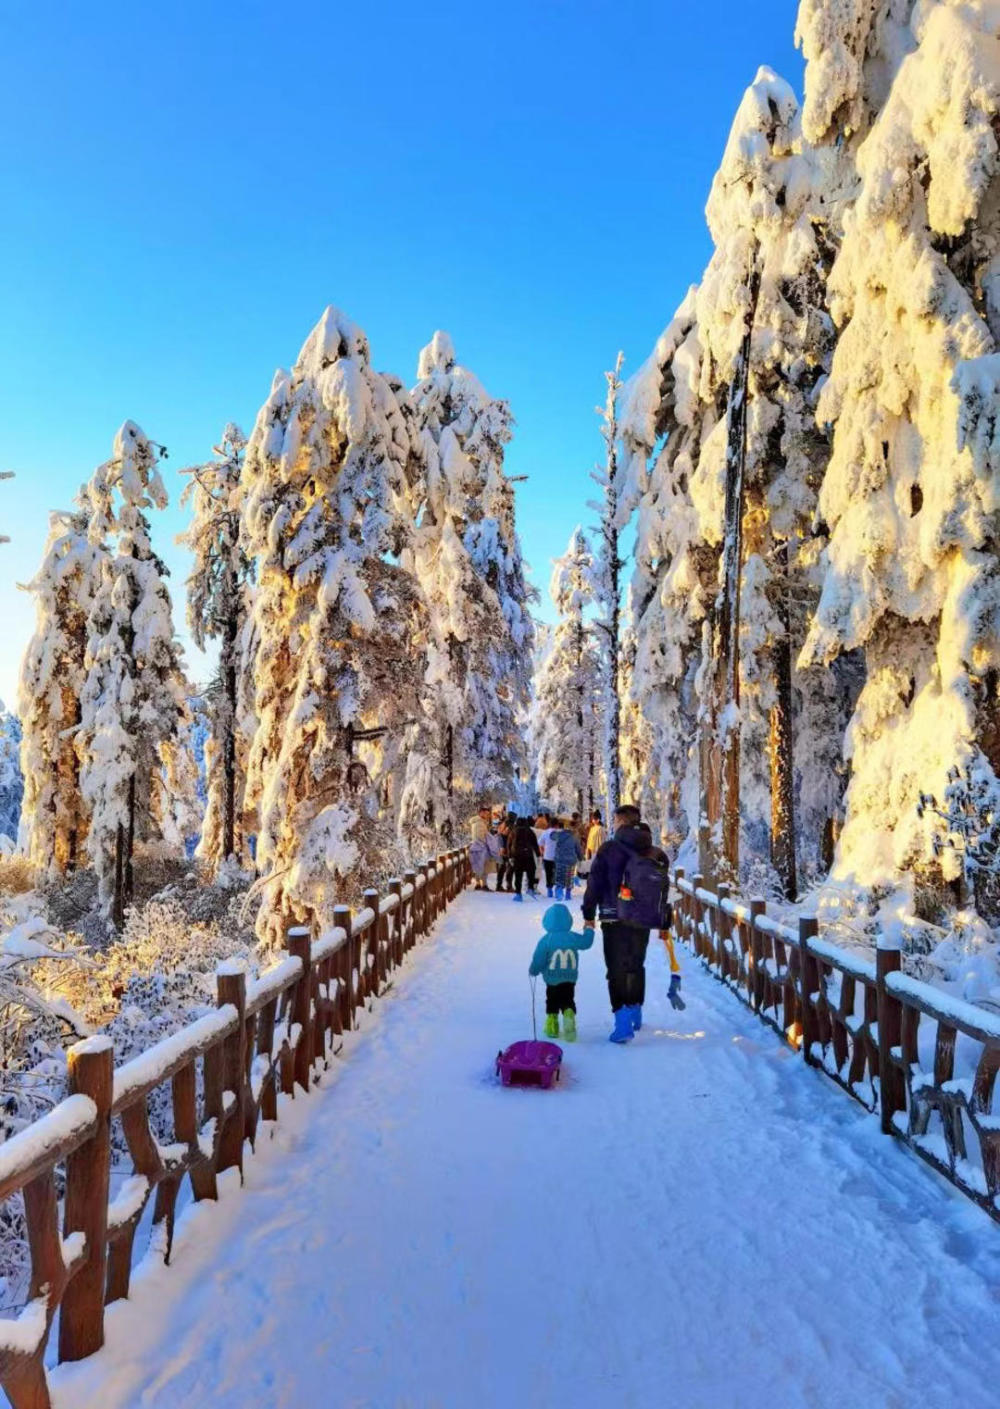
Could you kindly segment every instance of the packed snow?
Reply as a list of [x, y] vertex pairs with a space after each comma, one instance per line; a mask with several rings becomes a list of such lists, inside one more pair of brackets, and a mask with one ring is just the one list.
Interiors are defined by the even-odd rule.
[[839, 1409], [844, 1403], [992, 1409], [1000, 1364], [994, 1332], [1000, 1251], [989, 1219], [877, 1130], [877, 1124], [787, 1048], [688, 957], [684, 962], [685, 1013], [668, 1007], [666, 958], [652, 951], [645, 1029], [628, 1048], [612, 1048], [600, 951], [585, 956], [578, 991], [580, 1041], [566, 1048], [563, 1084], [551, 1092], [500, 1089], [492, 1071], [496, 1049], [531, 1033], [528, 962], [540, 929], [541, 905], [470, 893], [448, 912], [311, 1097], [285, 1104], [273, 1140], [260, 1139], [242, 1191], [236, 1177], [223, 1179], [221, 1202], [184, 1211], [168, 1268], [149, 1260], [134, 1279], [130, 1299], [108, 1308], [105, 1350], [52, 1374], [55, 1409], [192, 1409], [325, 1403], [456, 1406], [677, 1404], [689, 1409]]

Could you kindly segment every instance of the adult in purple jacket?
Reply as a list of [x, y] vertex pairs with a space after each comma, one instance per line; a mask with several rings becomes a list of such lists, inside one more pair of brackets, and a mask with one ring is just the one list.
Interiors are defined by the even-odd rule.
[[640, 812], [635, 806], [623, 805], [614, 813], [612, 837], [600, 847], [593, 859], [582, 906], [585, 929], [594, 930], [595, 915], [600, 919], [610, 1001], [614, 1017], [614, 1028], [610, 1039], [617, 1043], [628, 1042], [641, 1026], [645, 989], [645, 961], [650, 931], [618, 920], [618, 899], [626, 867], [631, 856], [654, 853], [663, 856], [653, 845], [649, 828], [640, 824]]

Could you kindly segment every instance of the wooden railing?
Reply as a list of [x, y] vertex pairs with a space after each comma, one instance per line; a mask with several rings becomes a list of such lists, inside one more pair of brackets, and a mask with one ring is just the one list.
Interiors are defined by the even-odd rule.
[[[253, 1150], [260, 1122], [278, 1119], [278, 1095], [310, 1090], [318, 1066], [328, 1063], [340, 1035], [354, 1026], [358, 1010], [382, 992], [393, 969], [469, 881], [468, 851], [454, 850], [388, 884], [387, 896], [368, 889], [362, 910], [336, 909], [333, 928], [314, 939], [306, 926], [287, 930], [288, 957], [251, 983], [240, 965], [223, 963], [217, 971], [217, 1009], [115, 1070], [111, 1039], [94, 1036], [68, 1051], [69, 1095], [51, 1112], [0, 1147], [0, 1201], [23, 1192], [31, 1267], [28, 1304], [17, 1319], [0, 1319], [0, 1383], [15, 1409], [45, 1409], [50, 1404], [44, 1362], [53, 1321], [58, 1311], [58, 1360], [77, 1360], [94, 1353], [104, 1342], [104, 1306], [129, 1294], [136, 1231], [151, 1198], [152, 1222], [169, 1262], [178, 1196], [186, 1178], [194, 1201], [217, 1198], [217, 1175], [231, 1168], [242, 1171], [248, 1145]], [[169, 1081], [173, 1139], [162, 1144], [150, 1125], [149, 1097]], [[132, 1173], [110, 1198], [112, 1134], [116, 1122], [132, 1159]], [[58, 1199], [60, 1171], [64, 1177], [64, 1198]]]
[[873, 963], [824, 939], [815, 917], [802, 917], [794, 928], [768, 915], [764, 900], [735, 900], [724, 885], [709, 890], [700, 875], [689, 879], [676, 872], [675, 932], [714, 974], [793, 1047], [868, 1110], [879, 1115], [882, 1131], [900, 1140], [1000, 1221], [1000, 1112], [994, 1112], [994, 1091], [1000, 1063], [1000, 1016], [902, 974], [900, 949], [879, 946]]

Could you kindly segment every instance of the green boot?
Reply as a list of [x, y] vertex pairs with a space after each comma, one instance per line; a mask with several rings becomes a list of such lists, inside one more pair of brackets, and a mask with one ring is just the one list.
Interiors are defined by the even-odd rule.
[[556, 1038], [559, 1034], [559, 1022], [557, 1014], [547, 1014], [544, 1027], [544, 1033], [547, 1038]]
[[565, 1041], [574, 1043], [577, 1037], [576, 1020], [576, 1015], [573, 1010], [567, 1009], [562, 1013], [563, 1025], [563, 1036]]

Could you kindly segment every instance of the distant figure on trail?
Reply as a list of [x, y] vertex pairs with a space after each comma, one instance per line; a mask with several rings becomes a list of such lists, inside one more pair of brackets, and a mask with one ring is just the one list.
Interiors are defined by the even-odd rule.
[[554, 893], [555, 875], [555, 820], [549, 814], [545, 814], [547, 824], [538, 838], [543, 864], [548, 897], [552, 898]]
[[547, 1038], [559, 1037], [559, 1015], [563, 1020], [562, 1036], [568, 1043], [577, 1040], [575, 990], [579, 967], [579, 952], [590, 948], [594, 941], [593, 927], [579, 935], [572, 930], [572, 917], [566, 905], [556, 903], [547, 909], [543, 918], [544, 935], [538, 942], [528, 970], [532, 976], [543, 975], [546, 986], [546, 1017], [544, 1031]]
[[557, 900], [568, 900], [571, 895], [576, 864], [583, 859], [583, 850], [576, 832], [564, 822], [557, 820], [553, 825], [551, 836], [552, 840], [554, 893]]
[[513, 873], [514, 895], [515, 902], [521, 902], [523, 881], [527, 879], [529, 896], [537, 895], [537, 860], [540, 854], [537, 836], [529, 818], [525, 817], [518, 820], [508, 844]]
[[645, 962], [650, 930], [656, 927], [667, 945], [672, 973], [668, 996], [675, 1007], [682, 1007], [679, 968], [670, 938], [669, 865], [665, 852], [654, 846], [650, 828], [641, 823], [639, 809], [625, 804], [615, 812], [613, 837], [601, 846], [592, 862], [582, 906], [585, 927], [592, 933], [596, 914], [600, 916], [610, 1001], [615, 1021], [610, 1041], [621, 1044], [630, 1041], [642, 1026], [642, 1008], [645, 998]]
[[596, 808], [591, 814], [590, 823], [587, 834], [585, 849], [585, 859], [592, 860], [607, 839], [607, 832], [602, 823], [601, 811]]
[[498, 892], [505, 888], [508, 892], [512, 892], [514, 888], [514, 868], [511, 847], [512, 838], [517, 819], [515, 813], [510, 813], [503, 816], [497, 828], [497, 835], [500, 841], [501, 849], [498, 865], [496, 888]]
[[488, 880], [489, 876], [496, 873], [498, 856], [500, 852], [500, 843], [495, 833], [490, 830], [490, 809], [483, 806], [472, 821], [470, 829], [470, 862], [475, 880], [475, 890], [484, 891], [489, 889]]

